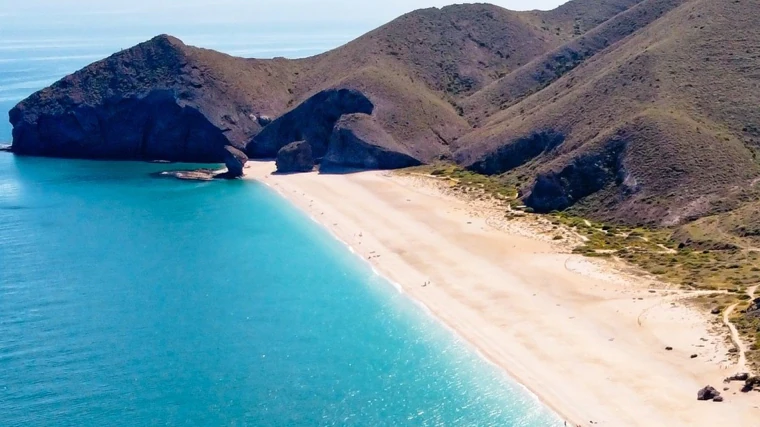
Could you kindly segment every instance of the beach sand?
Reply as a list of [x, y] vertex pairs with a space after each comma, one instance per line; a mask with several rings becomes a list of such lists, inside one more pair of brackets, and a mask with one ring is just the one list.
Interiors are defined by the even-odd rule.
[[[728, 358], [726, 341], [714, 323], [682, 302], [686, 294], [646, 278], [626, 273], [617, 264], [570, 254], [566, 243], [552, 241], [552, 235], [523, 220], [507, 220], [502, 209], [452, 196], [430, 179], [376, 171], [335, 175], [306, 174], [273, 176], [274, 162], [250, 162], [246, 170], [247, 177], [269, 185], [344, 241], [385, 276], [400, 285], [409, 296], [427, 306], [434, 315], [477, 348], [489, 360], [497, 364], [573, 425], [628, 426], [754, 426], [760, 418], [760, 393], [740, 394], [738, 382], [725, 391], [722, 379], [737, 372], [738, 367]], [[721, 391], [726, 400], [722, 403], [696, 401], [697, 390], [709, 384]]]

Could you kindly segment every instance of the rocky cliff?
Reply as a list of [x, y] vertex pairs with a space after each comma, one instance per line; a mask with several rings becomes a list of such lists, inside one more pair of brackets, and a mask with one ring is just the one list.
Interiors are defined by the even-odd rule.
[[219, 68], [209, 69], [212, 62], [236, 67], [243, 66], [246, 61], [217, 53], [188, 47], [170, 36], [159, 36], [147, 42], [113, 55], [65, 78], [19, 103], [9, 114], [13, 127], [13, 151], [18, 154], [105, 159], [154, 159], [195, 162], [222, 162], [225, 157], [225, 146], [243, 147], [249, 138], [261, 129], [257, 116], [260, 105], [252, 104], [246, 94], [230, 90], [230, 83], [218, 80]]
[[281, 148], [294, 141], [307, 141], [314, 156], [320, 158], [326, 153], [334, 126], [343, 115], [357, 113], [372, 114], [375, 106], [365, 95], [358, 91], [346, 89], [323, 91], [311, 97], [294, 109], [281, 116], [270, 124], [249, 142], [246, 149], [253, 157], [274, 157]]
[[231, 170], [239, 170], [244, 157], [273, 158], [287, 145], [303, 140], [324, 171], [352, 168], [397, 168], [424, 163], [449, 162], [517, 184], [525, 202], [538, 211], [569, 209], [600, 219], [636, 224], [675, 224], [741, 207], [760, 179], [760, 124], [758, 79], [760, 35], [754, 17], [760, 14], [759, 2], [715, 2], [711, 0], [573, 0], [553, 11], [514, 12], [483, 4], [424, 9], [403, 16], [343, 46], [312, 58], [260, 60], [239, 58], [189, 46], [170, 36], [158, 37], [93, 64], [22, 101], [9, 115], [14, 128], [13, 152], [20, 154], [71, 157], [226, 162]]

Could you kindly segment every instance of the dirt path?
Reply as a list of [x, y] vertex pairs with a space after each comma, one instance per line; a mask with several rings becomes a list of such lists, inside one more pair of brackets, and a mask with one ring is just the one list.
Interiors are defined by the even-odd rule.
[[[737, 328], [730, 320], [730, 316], [735, 310], [739, 303], [735, 303], [728, 307], [723, 314], [723, 323], [729, 328], [732, 342], [738, 351], [739, 359], [737, 363], [738, 372], [747, 372], [746, 353], [747, 349], [746, 346], [740, 337]], [[752, 301], [754, 300], [756, 291], [760, 285], [756, 285], [747, 289], [747, 293]]]

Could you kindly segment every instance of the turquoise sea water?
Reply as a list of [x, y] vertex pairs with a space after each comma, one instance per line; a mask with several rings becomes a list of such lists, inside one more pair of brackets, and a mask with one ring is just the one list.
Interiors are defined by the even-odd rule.
[[[561, 424], [551, 412], [396, 290], [325, 231], [264, 186], [249, 182], [190, 183], [150, 177], [150, 173], [177, 166], [122, 162], [96, 162], [14, 157], [0, 152], [0, 426], [131, 426], [164, 425], [226, 426], [396, 426], [549, 426]], [[30, 35], [0, 39], [0, 107], [4, 111], [30, 92], [109, 52], [121, 41], [128, 46], [137, 35], [97, 38]], [[236, 48], [257, 56], [265, 50], [282, 54], [306, 46], [299, 56], [320, 51], [354, 36], [349, 30], [313, 45], [313, 36], [292, 34], [289, 39], [258, 34], [253, 49], [240, 38], [230, 45], [222, 32], [191, 33], [198, 44], [234, 52]], [[10, 127], [2, 122], [0, 140], [10, 140]]]

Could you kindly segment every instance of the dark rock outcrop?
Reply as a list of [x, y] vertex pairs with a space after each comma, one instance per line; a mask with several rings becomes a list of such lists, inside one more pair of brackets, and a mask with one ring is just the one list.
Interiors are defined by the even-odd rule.
[[319, 158], [325, 155], [335, 123], [344, 115], [355, 113], [371, 114], [374, 109], [373, 103], [362, 93], [354, 90], [344, 89], [333, 89], [323, 91], [311, 97], [294, 109], [279, 118], [268, 125], [247, 144], [246, 151], [250, 157], [269, 158], [275, 157], [280, 149], [291, 142], [306, 140], [311, 146], [314, 157]]
[[539, 213], [546, 213], [556, 210], [564, 210], [589, 195], [601, 190], [611, 183], [623, 184], [625, 171], [622, 162], [622, 155], [626, 144], [620, 140], [614, 140], [609, 143], [601, 150], [595, 153], [585, 154], [575, 158], [561, 170], [538, 175], [534, 184], [525, 200], [526, 205], [532, 208]]
[[422, 163], [410, 154], [407, 148], [396, 141], [380, 126], [369, 116], [365, 114], [352, 114], [344, 117], [336, 124], [330, 140], [328, 150], [321, 162], [320, 172], [335, 172], [346, 168], [359, 169], [395, 169], [419, 165]]
[[312, 171], [315, 165], [314, 159], [312, 153], [312, 149], [309, 143], [305, 141], [297, 141], [289, 144], [280, 149], [277, 155], [276, 162], [277, 171], [280, 173], [289, 173], [308, 172]]
[[261, 127], [243, 95], [226, 93], [215, 77], [204, 72], [208, 61], [227, 62], [242, 66], [243, 61], [218, 53], [185, 46], [181, 41], [169, 36], [159, 36], [151, 40], [97, 62], [30, 96], [9, 112], [9, 119], [13, 126], [13, 152], [17, 154], [80, 158], [150, 160], [155, 159], [194, 162], [222, 162], [226, 156], [224, 147], [230, 145], [242, 147]]
[[500, 174], [511, 170], [526, 163], [544, 153], [553, 150], [564, 142], [565, 138], [563, 134], [551, 130], [535, 132], [526, 137], [518, 139], [511, 143], [500, 146], [490, 153], [468, 167], [470, 169], [476, 172], [488, 175]]
[[698, 391], [698, 400], [703, 401], [712, 400], [717, 397], [720, 396], [720, 392], [713, 387], [709, 385]]
[[746, 315], [752, 317], [760, 317], [760, 298], [757, 298], [752, 301], [750, 305], [746, 310]]
[[750, 377], [751, 376], [747, 373], [741, 373], [734, 375], [725, 379], [724, 378], [724, 383], [729, 383], [735, 381], [739, 381], [746, 382]]
[[10, 116], [13, 124], [13, 153], [24, 155], [38, 155], [73, 158], [163, 160], [197, 162], [218, 162], [223, 160], [223, 147], [230, 143], [222, 131], [207, 120], [201, 112], [194, 107], [178, 105], [175, 93], [169, 90], [156, 90], [138, 98], [110, 98], [97, 105], [78, 104], [56, 113], [27, 101], [12, 110]]
[[755, 376], [747, 379], [741, 391], [745, 393], [751, 392], [752, 391], [759, 387], [760, 387], [760, 376]]
[[248, 160], [247, 155], [241, 151], [231, 146], [225, 146], [225, 157], [224, 161], [227, 168], [227, 177], [232, 178], [242, 177], [244, 173], [243, 169]]

